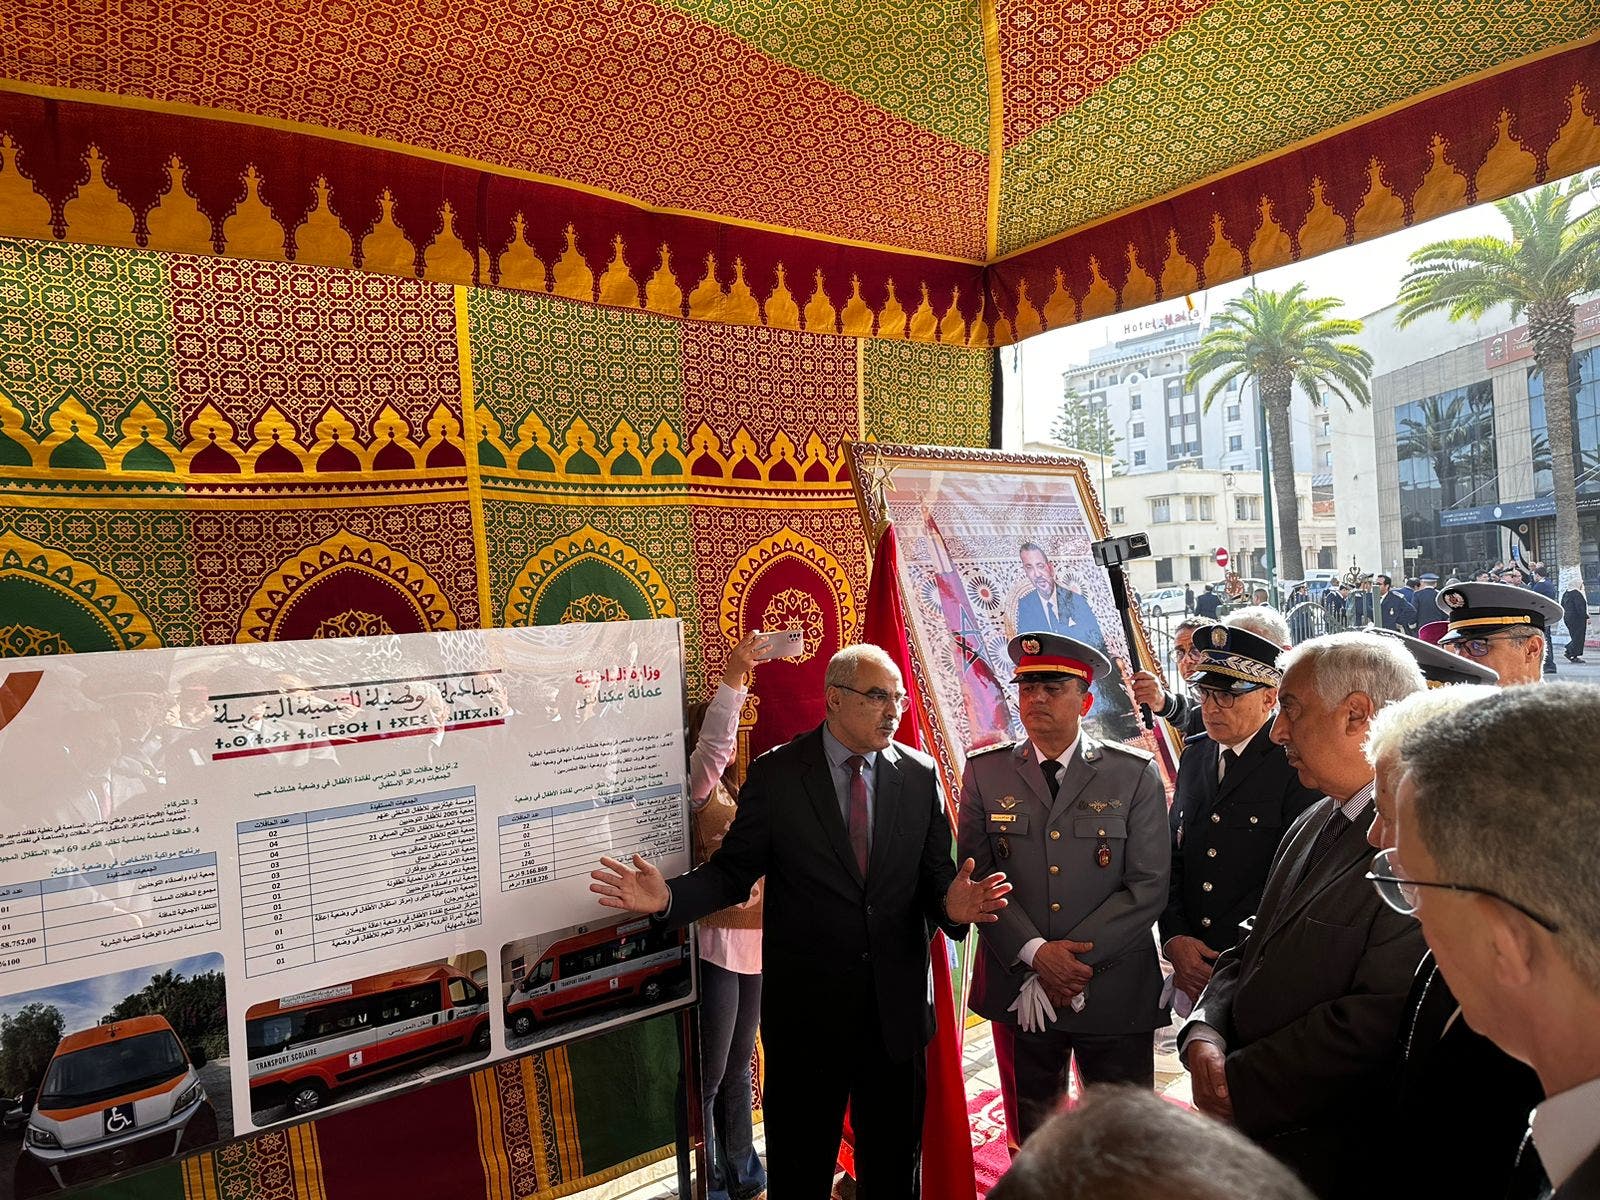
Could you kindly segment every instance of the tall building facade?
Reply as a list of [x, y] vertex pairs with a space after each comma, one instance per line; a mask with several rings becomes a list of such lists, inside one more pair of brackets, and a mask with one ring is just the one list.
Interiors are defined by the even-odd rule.
[[[1368, 316], [1364, 338], [1375, 358], [1372, 409], [1366, 422], [1370, 451], [1364, 451], [1359, 427], [1334, 441], [1335, 476], [1341, 515], [1362, 510], [1359, 479], [1370, 470], [1376, 519], [1376, 560], [1362, 558], [1364, 567], [1413, 574], [1432, 569], [1443, 576], [1469, 574], [1509, 557], [1513, 549], [1559, 572], [1555, 557], [1553, 481], [1546, 426], [1543, 378], [1536, 368], [1526, 325], [1513, 325], [1504, 310], [1479, 322], [1452, 323], [1437, 315], [1397, 330], [1392, 307]], [[1582, 569], [1591, 600], [1600, 600], [1600, 298], [1580, 305], [1571, 371], [1575, 405], [1574, 435]]]

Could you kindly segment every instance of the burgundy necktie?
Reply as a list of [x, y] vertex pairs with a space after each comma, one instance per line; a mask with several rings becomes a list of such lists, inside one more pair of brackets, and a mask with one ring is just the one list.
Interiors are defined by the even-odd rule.
[[867, 789], [863, 771], [865, 760], [862, 755], [850, 755], [845, 764], [850, 768], [848, 827], [850, 842], [863, 878], [866, 876], [869, 854]]

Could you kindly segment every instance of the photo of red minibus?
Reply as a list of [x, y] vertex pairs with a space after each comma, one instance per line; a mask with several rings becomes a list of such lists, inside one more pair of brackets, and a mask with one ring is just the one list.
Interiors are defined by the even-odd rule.
[[218, 1140], [216, 1116], [198, 1073], [205, 1060], [193, 1061], [165, 1016], [147, 1015], [106, 1023], [65, 1036], [58, 1044], [35, 1095], [15, 1173], [15, 1194], [20, 1197], [71, 1187], [99, 1177], [171, 1157]]
[[323, 1106], [333, 1094], [360, 1081], [405, 1069], [430, 1058], [461, 1050], [487, 1053], [490, 1047], [489, 993], [462, 970], [440, 962], [376, 975], [254, 1005], [245, 1014], [252, 1112], [257, 1115], [282, 1105], [289, 1117], [310, 1114]]
[[688, 983], [690, 947], [682, 931], [666, 931], [647, 919], [591, 929], [579, 926], [579, 931], [549, 944], [514, 984], [505, 1004], [505, 1020], [511, 1035], [521, 1038], [554, 1021], [636, 1000], [653, 1005]]

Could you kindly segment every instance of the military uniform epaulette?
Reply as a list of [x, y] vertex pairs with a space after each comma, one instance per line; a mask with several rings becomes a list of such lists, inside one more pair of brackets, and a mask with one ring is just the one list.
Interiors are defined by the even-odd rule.
[[1006, 741], [989, 745], [976, 749], [968, 751], [966, 757], [969, 761], [974, 758], [1004, 750], [1013, 750], [1018, 742]]
[[1092, 762], [1099, 757], [1101, 751], [1110, 751], [1119, 752], [1146, 762], [1154, 761], [1154, 754], [1142, 748], [1132, 746], [1119, 742], [1110, 741], [1106, 742], [1096, 742], [1084, 749], [1083, 756], [1085, 761]]

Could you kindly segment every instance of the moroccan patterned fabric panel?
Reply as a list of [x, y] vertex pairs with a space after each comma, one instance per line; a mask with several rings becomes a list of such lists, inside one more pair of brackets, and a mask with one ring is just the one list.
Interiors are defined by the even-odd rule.
[[446, 284], [484, 284], [696, 321], [953, 346], [986, 346], [1240, 277], [1600, 163], [1600, 41], [1589, 0], [1506, 7], [1488, 0], [1258, 4], [1251, 0], [979, 0], [838, 6], [689, 0], [333, 4], [272, 0], [252, 6], [118, 0], [89, 7], [28, 0], [0, 14], [0, 235], [344, 268]]
[[[116, 0], [100, 9], [24, 0], [0, 30], [0, 75], [22, 83], [273, 119], [571, 183], [644, 204], [976, 261], [1009, 252], [1170, 192], [1411, 97], [1595, 32], [1587, 0], [1522, 5], [1374, 0], [1263, 5], [1251, 0], [1094, 0], [1070, 5], [1021, 0], [816, 5], [794, 0], [752, 6], [723, 0], [559, 1], [498, 0], [446, 7], [401, 0], [308, 7], [293, 0], [199, 4]], [[992, 244], [988, 232], [991, 198], [999, 226]]]
[[[805, 656], [762, 668], [751, 747], [757, 752], [820, 720], [821, 670], [832, 651], [859, 632], [868, 569], [863, 532], [845, 469], [844, 439], [865, 436], [984, 445], [989, 431], [990, 351], [749, 327], [725, 327], [529, 294], [313, 266], [0, 239], [0, 657], [662, 616], [683, 618], [693, 699], [708, 693], [738, 632], [759, 626], [802, 628]], [[560, 1192], [642, 1161], [671, 1141], [676, 1049], [670, 1022], [659, 1022], [206, 1154], [113, 1193], [119, 1196], [334, 1200], [408, 1194], [426, 1170], [446, 1171], [426, 1193], [512, 1199]], [[638, 1120], [620, 1124], [605, 1110], [624, 1066], [644, 1088]], [[452, 1155], [423, 1162], [407, 1129], [452, 1127]], [[372, 1190], [373, 1171], [393, 1186]]]

